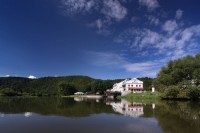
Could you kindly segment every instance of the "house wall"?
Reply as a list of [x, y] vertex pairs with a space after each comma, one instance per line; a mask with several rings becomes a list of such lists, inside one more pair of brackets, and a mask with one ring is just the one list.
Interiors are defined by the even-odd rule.
[[141, 83], [133, 83], [131, 84], [126, 84], [126, 89], [124, 90], [128, 91], [129, 89], [129, 87], [134, 87], [143, 88], [143, 84]]

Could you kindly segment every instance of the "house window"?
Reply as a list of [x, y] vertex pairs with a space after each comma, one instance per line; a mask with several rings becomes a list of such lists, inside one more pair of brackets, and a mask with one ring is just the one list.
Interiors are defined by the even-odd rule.
[[138, 85], [135, 86], [138, 87]]
[[132, 87], [134, 86], [132, 85], [131, 85]]
[[141, 87], [141, 85], [138, 86]]

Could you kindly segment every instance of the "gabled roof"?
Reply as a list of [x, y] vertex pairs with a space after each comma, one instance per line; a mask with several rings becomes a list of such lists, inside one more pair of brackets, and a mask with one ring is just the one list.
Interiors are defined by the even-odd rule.
[[130, 83], [128, 84], [135, 83], [143, 83], [143, 81], [141, 81], [136, 78], [133, 78], [129, 80], [125, 83]]

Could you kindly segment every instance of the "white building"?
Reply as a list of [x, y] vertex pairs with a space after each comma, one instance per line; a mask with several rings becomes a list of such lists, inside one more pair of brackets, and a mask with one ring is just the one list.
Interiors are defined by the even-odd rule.
[[121, 92], [122, 95], [125, 95], [132, 92], [135, 93], [140, 93], [144, 91], [143, 86], [143, 82], [135, 78], [131, 78], [133, 79], [125, 79], [125, 80], [118, 83], [114, 84], [112, 89], [110, 90], [113, 92]]

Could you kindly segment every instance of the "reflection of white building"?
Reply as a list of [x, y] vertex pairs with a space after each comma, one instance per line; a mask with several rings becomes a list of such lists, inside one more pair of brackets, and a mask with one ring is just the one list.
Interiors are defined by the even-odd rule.
[[25, 112], [24, 115], [25, 117], [29, 117], [32, 116], [32, 112]]
[[111, 105], [114, 111], [125, 115], [125, 116], [138, 117], [144, 114], [143, 109], [143, 104], [141, 103], [131, 103], [127, 101], [122, 99], [121, 102], [108, 102], [105, 104], [110, 105]]
[[74, 97], [74, 101], [79, 102], [84, 101], [84, 97]]
[[144, 91], [143, 86], [143, 82], [135, 78], [131, 78], [133, 79], [126, 79], [123, 81], [122, 81], [119, 83], [114, 84], [112, 89], [110, 90], [113, 92], [121, 92], [122, 95], [125, 95], [131, 92], [135, 93], [139, 93], [143, 91]]

